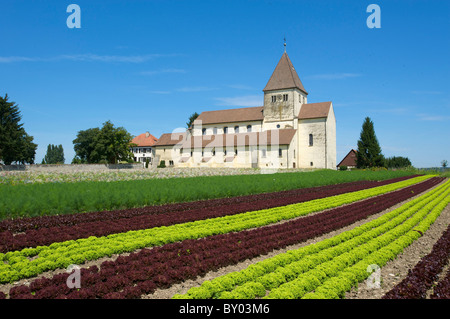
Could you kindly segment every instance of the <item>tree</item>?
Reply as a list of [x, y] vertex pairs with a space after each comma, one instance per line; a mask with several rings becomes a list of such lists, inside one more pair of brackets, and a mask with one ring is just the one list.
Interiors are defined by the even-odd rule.
[[62, 145], [56, 146], [58, 145], [49, 144], [47, 150], [47, 152], [42, 161], [42, 164], [63, 164], [65, 161], [64, 155], [64, 151]]
[[123, 127], [116, 127], [109, 121], [103, 123], [103, 128], [93, 128], [78, 132], [77, 137], [73, 142], [76, 155], [72, 162], [75, 163], [109, 163], [114, 164], [123, 161], [130, 162], [133, 158], [133, 154], [130, 149], [133, 136], [126, 131]]
[[96, 138], [100, 130], [99, 128], [89, 128], [91, 129], [83, 130], [79, 131], [75, 140], [73, 140], [74, 148], [76, 156], [79, 160], [79, 162], [84, 164], [89, 163], [98, 163], [100, 159], [93, 156], [93, 151], [95, 147], [96, 142]]
[[4, 98], [0, 96], [0, 158], [7, 166], [14, 162], [23, 164], [28, 163], [32, 164], [34, 162], [37, 144], [33, 143], [33, 136], [28, 135], [20, 122], [22, 117], [21, 116], [18, 105], [14, 102], [8, 102], [8, 96], [6, 93]]
[[373, 123], [369, 117], [366, 117], [363, 123], [360, 138], [357, 143], [358, 147], [356, 159], [356, 164], [357, 168], [376, 167], [381, 167], [385, 165], [384, 157], [381, 152], [381, 148], [377, 139], [375, 132]]
[[448, 165], [448, 164], [447, 160], [443, 160], [441, 163], [442, 167], [445, 169]]
[[387, 168], [400, 168], [405, 167], [412, 166], [411, 162], [407, 157], [403, 157], [399, 156], [397, 157], [396, 156], [392, 157], [386, 158], [385, 163]]
[[189, 117], [189, 120], [190, 121], [186, 122], [187, 128], [190, 128], [195, 120], [200, 115], [196, 112], [195, 112]]

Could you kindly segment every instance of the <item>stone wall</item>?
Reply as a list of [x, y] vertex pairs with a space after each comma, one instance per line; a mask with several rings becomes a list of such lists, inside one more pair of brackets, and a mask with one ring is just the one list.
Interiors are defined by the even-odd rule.
[[0, 165], [0, 171], [18, 171], [43, 172], [62, 172], [60, 173], [68, 172], [66, 173], [75, 172], [89, 172], [104, 171], [119, 170], [140, 169], [144, 169], [143, 163], [134, 163], [132, 164], [58, 164], [53, 165], [51, 164], [44, 164], [22, 165]]

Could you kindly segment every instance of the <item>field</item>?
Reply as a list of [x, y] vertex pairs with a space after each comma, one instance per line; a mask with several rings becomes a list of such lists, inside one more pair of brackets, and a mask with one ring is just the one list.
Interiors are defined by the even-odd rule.
[[304, 299], [376, 298], [381, 299], [448, 299], [450, 295], [448, 263], [450, 255], [450, 179], [437, 175], [422, 175], [409, 171], [317, 171], [282, 173], [160, 178], [124, 179], [106, 181], [104, 175], [81, 181], [29, 179], [8, 176], [0, 186], [0, 299]]

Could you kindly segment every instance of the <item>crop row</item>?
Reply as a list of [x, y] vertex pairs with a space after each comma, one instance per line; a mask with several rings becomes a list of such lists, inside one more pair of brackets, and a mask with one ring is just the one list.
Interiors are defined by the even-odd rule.
[[[196, 298], [200, 299], [211, 298], [253, 298], [257, 297], [290, 299], [307, 298], [339, 298], [359, 282], [364, 280], [371, 274], [367, 271], [370, 265], [382, 266], [388, 261], [394, 258], [431, 225], [450, 201], [450, 180], [442, 185], [388, 213], [372, 221], [323, 241], [267, 259], [252, 265], [241, 271], [233, 272], [203, 283], [200, 287], [193, 287], [184, 295], [175, 295], [174, 298]], [[265, 291], [270, 291], [267, 297]]]
[[3, 262], [0, 266], [0, 282], [9, 282], [24, 278], [35, 276], [45, 271], [60, 268], [64, 268], [72, 264], [79, 264], [114, 254], [128, 252], [147, 247], [156, 246], [187, 239], [193, 239], [263, 226], [273, 223], [306, 215], [310, 213], [332, 208], [399, 189], [428, 179], [431, 176], [420, 176], [409, 180], [378, 187], [329, 197], [291, 205], [227, 216], [172, 225], [108, 235], [104, 237], [92, 237], [53, 243], [48, 246], [41, 246], [0, 254], [0, 258]]
[[131, 298], [150, 293], [156, 288], [166, 287], [174, 283], [189, 279], [193, 279], [210, 271], [267, 253], [275, 249], [286, 247], [343, 227], [374, 214], [424, 191], [443, 180], [436, 177], [426, 181], [386, 194], [348, 205], [335, 208], [328, 211], [278, 224], [245, 231], [213, 236], [195, 240], [187, 240], [149, 249], [144, 249], [126, 256], [121, 256], [115, 261], [107, 261], [102, 263], [99, 271], [97, 267], [82, 270], [81, 279], [81, 287], [80, 291], [68, 289], [66, 282], [68, 274], [55, 275], [52, 279], [43, 278], [34, 280], [29, 286], [19, 286], [10, 290], [10, 298]]
[[381, 298], [386, 299], [422, 299], [426, 298], [427, 291], [434, 285], [434, 282], [438, 280], [439, 276], [446, 265], [448, 264], [450, 256], [450, 225], [440, 238], [434, 245], [431, 252], [422, 258], [401, 282], [394, 287]]
[[[242, 197], [177, 204], [173, 204], [126, 210], [55, 216], [45, 216], [23, 220], [3, 221], [3, 227], [10, 230], [0, 232], [0, 252], [4, 253], [29, 247], [48, 245], [55, 242], [60, 242], [95, 236], [99, 237], [133, 230], [137, 230], [170, 225], [204, 219], [236, 214], [254, 210], [265, 209], [313, 200], [383, 185], [407, 179], [405, 177], [381, 182], [360, 182], [280, 192], [275, 193], [252, 195]], [[17, 232], [22, 232], [15, 235], [13, 229]]]
[[438, 283], [434, 288], [433, 293], [430, 297], [430, 299], [450, 299], [450, 271], [447, 271], [447, 274], [444, 279], [440, 280]]

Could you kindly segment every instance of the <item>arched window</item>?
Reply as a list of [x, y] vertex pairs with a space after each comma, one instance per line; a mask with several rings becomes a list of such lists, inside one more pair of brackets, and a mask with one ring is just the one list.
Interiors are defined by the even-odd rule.
[[203, 128], [202, 131], [202, 135], [206, 135], [206, 128]]
[[313, 146], [313, 134], [309, 134], [309, 146]]
[[227, 134], [228, 132], [228, 127], [224, 127], [223, 131], [224, 129], [224, 134]]
[[251, 125], [247, 125], [247, 132], [251, 132], [252, 130], [252, 126]]
[[235, 129], [235, 133], [239, 133], [239, 126], [235, 126], [234, 131]]

